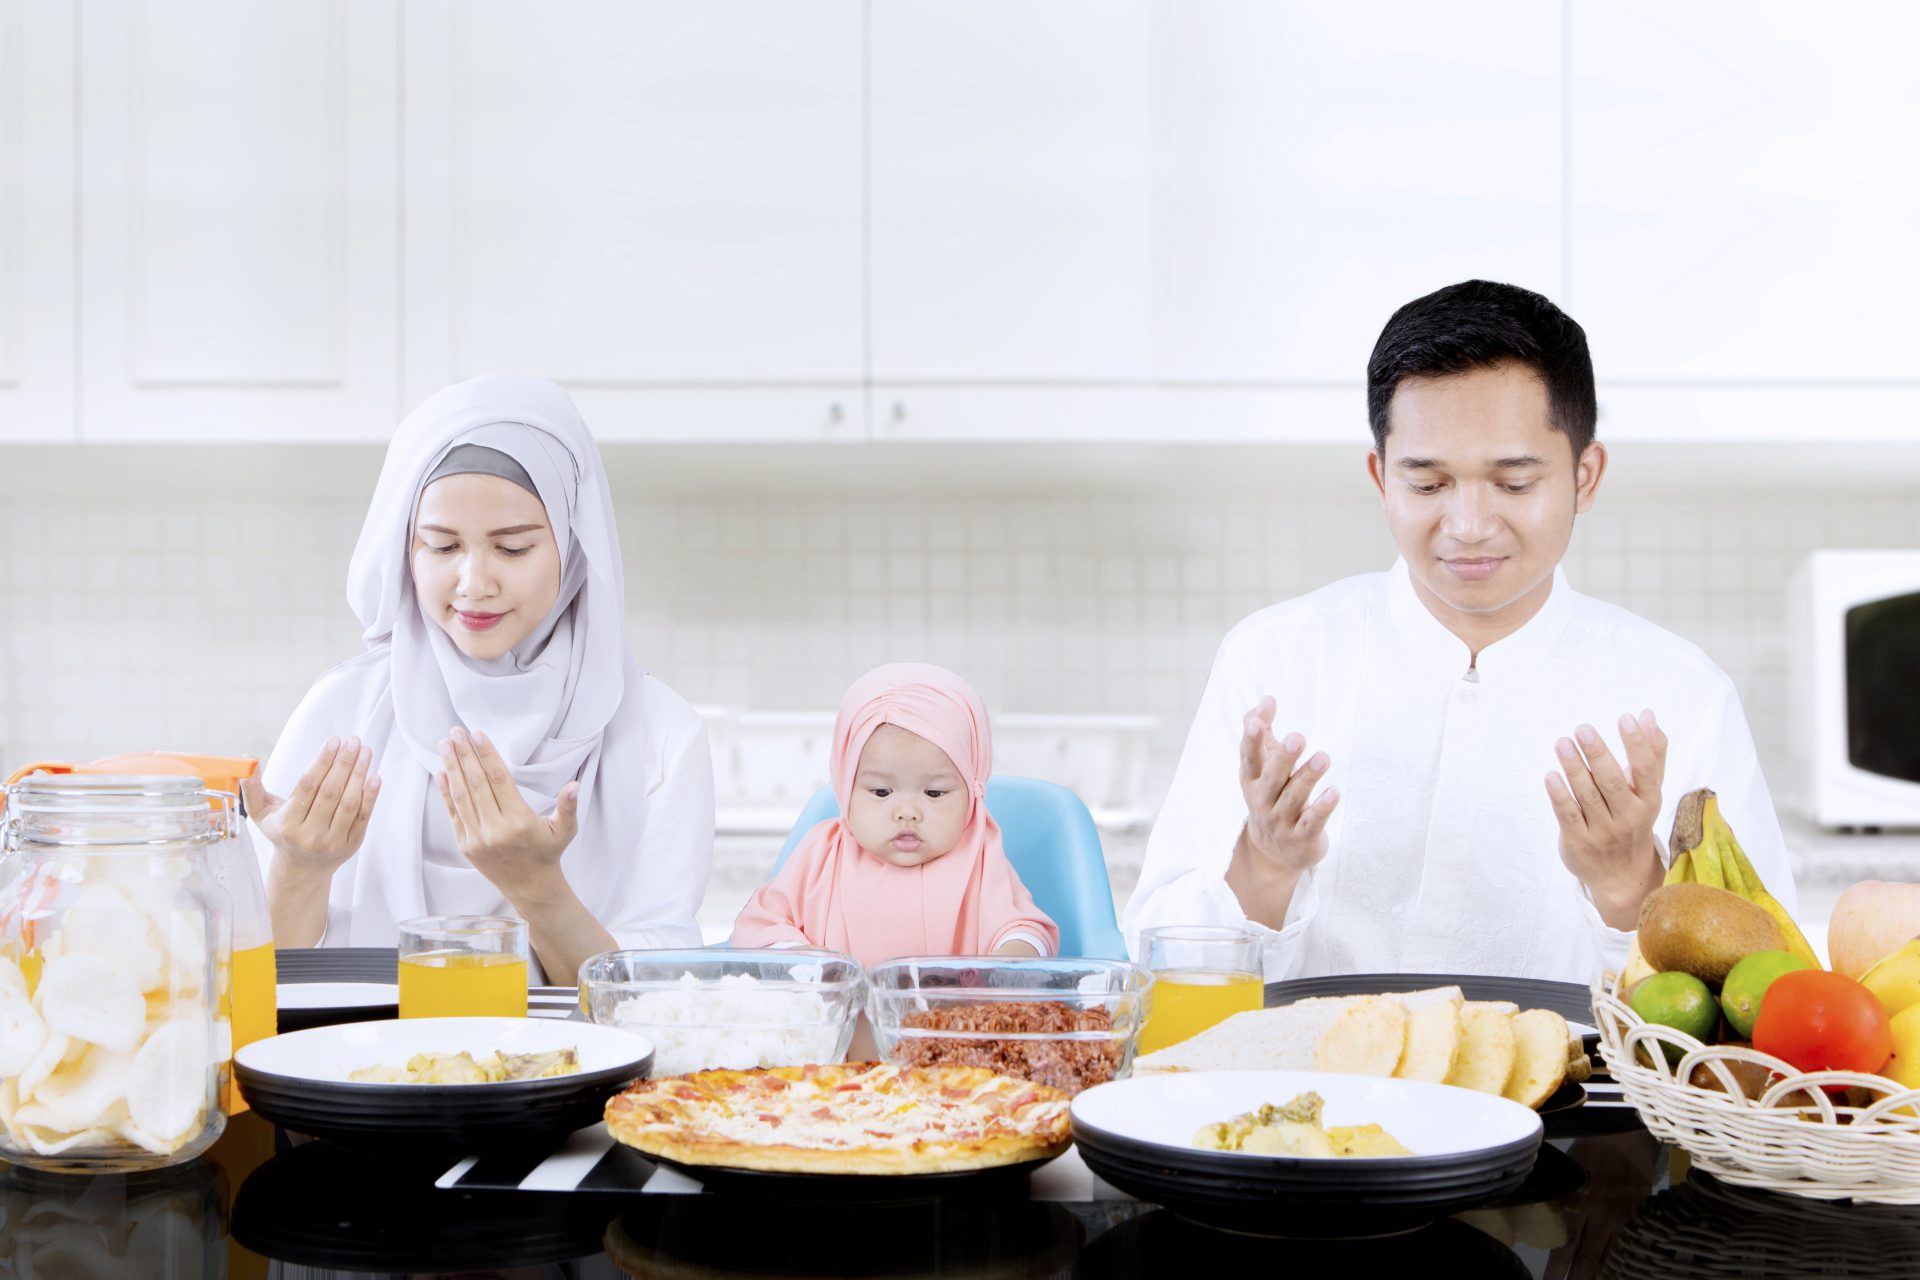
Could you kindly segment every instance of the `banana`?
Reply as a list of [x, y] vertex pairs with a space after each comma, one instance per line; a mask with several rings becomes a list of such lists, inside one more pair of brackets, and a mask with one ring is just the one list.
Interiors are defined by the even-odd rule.
[[1718, 812], [1717, 799], [1709, 799], [1706, 808], [1706, 838], [1715, 850], [1716, 860], [1721, 868], [1729, 890], [1752, 901], [1755, 893], [1764, 890], [1757, 878], [1748, 876], [1749, 868], [1743, 866], [1743, 860], [1736, 856], [1737, 846], [1730, 829]]
[[1790, 952], [1816, 966], [1821, 964], [1805, 936], [1785, 908], [1766, 890], [1763, 882], [1740, 846], [1732, 830], [1719, 813], [1717, 803], [1708, 799], [1708, 823], [1724, 856], [1737, 870], [1746, 885], [1743, 895], [1774, 917]]
[[1711, 790], [1702, 789], [1684, 795], [1677, 807], [1669, 842], [1670, 850], [1676, 862], [1684, 855], [1689, 855], [1692, 882], [1712, 887], [1740, 891], [1727, 883], [1727, 876], [1705, 819], [1707, 808], [1715, 803]]
[[1764, 884], [1720, 812], [1715, 792], [1704, 788], [1685, 794], [1677, 807], [1669, 844], [1673, 859], [1666, 883], [1674, 883], [1676, 869], [1697, 883], [1727, 889], [1759, 906], [1775, 919], [1788, 951], [1813, 964], [1820, 963], [1803, 933], [1783, 906], [1767, 892]]
[[1692, 856], [1690, 851], [1683, 850], [1674, 855], [1662, 884], [1667, 885], [1690, 882], [1692, 878]]
[[1645, 959], [1641, 951], [1636, 937], [1630, 946], [1626, 962], [1617, 982], [1615, 993], [1626, 999], [1633, 987], [1646, 978], [1654, 975], [1655, 971]]

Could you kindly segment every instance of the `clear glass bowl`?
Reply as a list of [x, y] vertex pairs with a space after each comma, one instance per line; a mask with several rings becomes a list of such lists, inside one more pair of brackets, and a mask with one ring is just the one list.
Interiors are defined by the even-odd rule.
[[881, 1056], [902, 1065], [977, 1065], [1060, 1088], [1069, 1094], [1130, 1072], [1140, 1029], [1150, 1009], [1153, 978], [1147, 970], [1126, 962], [1082, 958], [914, 957], [881, 963], [868, 972], [868, 1010]]
[[591, 1021], [643, 1034], [655, 1044], [652, 1075], [657, 1078], [717, 1067], [745, 1069], [842, 1061], [861, 1012], [865, 981], [861, 964], [843, 953], [809, 949], [764, 950], [711, 948], [680, 950], [621, 950], [593, 956], [580, 970], [579, 990], [582, 1009]]

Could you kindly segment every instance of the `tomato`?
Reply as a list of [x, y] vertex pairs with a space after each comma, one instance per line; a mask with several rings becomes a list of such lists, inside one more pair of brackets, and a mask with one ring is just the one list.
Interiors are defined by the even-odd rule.
[[1752, 1044], [1759, 1051], [1780, 1058], [1802, 1071], [1843, 1070], [1877, 1073], [1893, 1054], [1889, 1020], [1878, 998], [1861, 984], [1839, 973], [1811, 969], [1782, 973], [1768, 988], [1753, 1030]]

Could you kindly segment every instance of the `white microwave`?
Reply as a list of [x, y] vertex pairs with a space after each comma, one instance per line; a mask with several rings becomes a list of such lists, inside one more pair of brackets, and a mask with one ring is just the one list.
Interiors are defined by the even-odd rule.
[[1920, 827], [1920, 550], [1825, 550], [1813, 553], [1792, 579], [1788, 594], [1787, 636], [1792, 732], [1805, 814], [1820, 825], [1843, 828]]

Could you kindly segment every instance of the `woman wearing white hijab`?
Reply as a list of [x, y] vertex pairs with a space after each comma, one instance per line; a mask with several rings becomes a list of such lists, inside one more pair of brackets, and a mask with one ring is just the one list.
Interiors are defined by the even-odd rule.
[[542, 379], [486, 376], [437, 392], [399, 425], [349, 568], [348, 593], [368, 650], [324, 675], [297, 708], [248, 796], [278, 945], [394, 946], [397, 921], [420, 915], [505, 914], [524, 918], [539, 967], [568, 983], [586, 957], [614, 947], [699, 946], [694, 916], [704, 891], [713, 843], [713, 779], [703, 723], [688, 703], [638, 667], [623, 638], [624, 580], [610, 494], [595, 442], [565, 391]]

